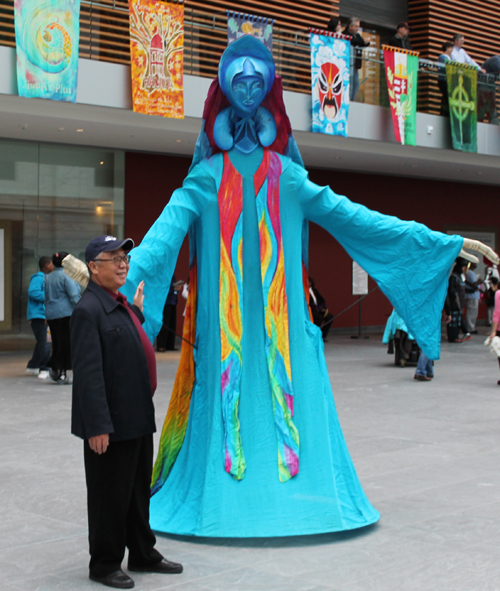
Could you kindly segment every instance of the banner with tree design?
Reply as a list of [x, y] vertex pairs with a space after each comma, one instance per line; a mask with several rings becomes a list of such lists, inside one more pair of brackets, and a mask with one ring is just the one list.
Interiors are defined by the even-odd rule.
[[453, 148], [457, 150], [477, 153], [477, 71], [475, 67], [451, 61], [446, 64], [446, 71], [450, 113], [450, 119]]
[[383, 45], [384, 60], [388, 91], [395, 136], [396, 140], [402, 144], [416, 145], [416, 118], [417, 96], [418, 52], [410, 51]]
[[183, 52], [184, 30], [184, 8], [182, 4], [172, 4], [155, 0], [129, 0], [131, 59], [131, 70], [133, 101], [133, 110], [136, 112], [173, 118], [184, 118], [183, 91]]

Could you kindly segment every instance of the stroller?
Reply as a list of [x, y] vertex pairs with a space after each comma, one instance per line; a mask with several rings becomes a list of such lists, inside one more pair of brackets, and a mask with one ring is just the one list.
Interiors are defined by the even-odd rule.
[[406, 325], [402, 319], [394, 309], [387, 321], [382, 341], [384, 344], [388, 344], [388, 354], [394, 354], [394, 362], [396, 366], [404, 367], [407, 365], [417, 365], [420, 353], [420, 349], [413, 336], [409, 333]]

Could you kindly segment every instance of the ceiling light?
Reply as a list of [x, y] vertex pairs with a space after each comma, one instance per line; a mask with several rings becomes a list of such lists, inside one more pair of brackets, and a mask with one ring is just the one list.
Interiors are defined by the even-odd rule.
[[184, 140], [181, 139], [178, 139], [177, 138], [176, 143], [180, 143]]
[[76, 129], [76, 132], [82, 132], [85, 130], [83, 129]]
[[104, 161], [102, 161], [101, 160], [100, 165], [103, 165], [104, 163]]

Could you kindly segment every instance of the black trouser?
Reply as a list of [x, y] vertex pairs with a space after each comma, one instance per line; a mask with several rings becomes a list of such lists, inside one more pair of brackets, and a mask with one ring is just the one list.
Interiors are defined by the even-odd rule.
[[87, 487], [88, 515], [89, 524], [90, 572], [94, 577], [103, 577], [120, 569], [126, 546], [129, 550], [129, 564], [135, 566], [146, 566], [155, 564], [162, 560], [162, 555], [154, 549], [156, 539], [149, 525], [150, 486], [152, 473], [153, 451], [153, 434], [135, 439], [117, 442], [111, 442], [106, 452], [100, 455], [92, 451], [87, 440], [84, 445], [84, 457]]
[[32, 357], [26, 366], [31, 369], [38, 368], [42, 370], [47, 370], [48, 368], [47, 364], [50, 356], [50, 346], [47, 342], [47, 327], [44, 319], [37, 318], [30, 320], [30, 325], [36, 340], [36, 345], [34, 349]]
[[165, 304], [163, 315], [163, 325], [157, 337], [157, 350], [175, 350], [176, 330], [176, 305]]
[[56, 319], [48, 320], [48, 324], [51, 332], [52, 342], [52, 355], [49, 362], [49, 366], [54, 370], [59, 371], [72, 369], [71, 359], [70, 336], [70, 316]]

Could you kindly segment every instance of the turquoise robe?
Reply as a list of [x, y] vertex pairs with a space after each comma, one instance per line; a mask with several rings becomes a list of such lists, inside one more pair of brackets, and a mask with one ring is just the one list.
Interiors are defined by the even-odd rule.
[[439, 358], [440, 320], [450, 268], [462, 247], [463, 238], [434, 232], [423, 225], [374, 212], [311, 182], [305, 169], [281, 155], [280, 201], [289, 319], [289, 334], [294, 400], [294, 422], [300, 434], [300, 473], [283, 484], [278, 478], [277, 449], [269, 376], [265, 357], [263, 301], [253, 175], [262, 159], [262, 150], [249, 157], [231, 151], [230, 160], [243, 177], [243, 366], [239, 414], [240, 430], [247, 467], [244, 479], [236, 481], [224, 469], [220, 374], [219, 277], [220, 258], [220, 236], [217, 194], [222, 175], [221, 153], [196, 165], [141, 243], [134, 251], [125, 292], [130, 298], [140, 280], [145, 280], [145, 328], [152, 340], [161, 327], [163, 304], [181, 244], [188, 230], [196, 246], [198, 273], [198, 298], [195, 360], [196, 378], [191, 399], [189, 419], [183, 445], [163, 487], [151, 498], [151, 524], [154, 530], [177, 534], [220, 537], [258, 537], [312, 534], [353, 529], [374, 523], [379, 517], [362, 490], [340, 428], [326, 366], [320, 330], [311, 322], [305, 302], [302, 269], [303, 252], [302, 239], [306, 221], [313, 221], [331, 233], [354, 259], [371, 275], [398, 310], [430, 359]]

